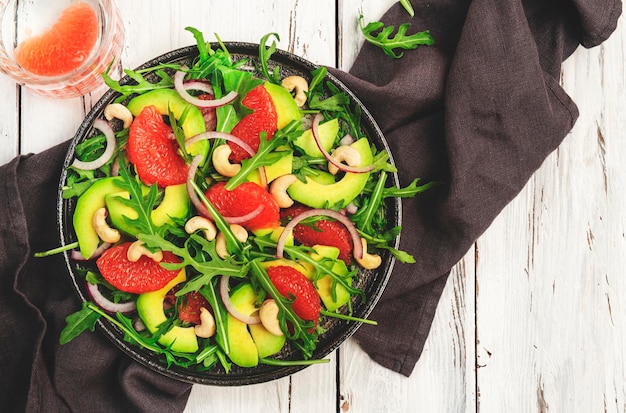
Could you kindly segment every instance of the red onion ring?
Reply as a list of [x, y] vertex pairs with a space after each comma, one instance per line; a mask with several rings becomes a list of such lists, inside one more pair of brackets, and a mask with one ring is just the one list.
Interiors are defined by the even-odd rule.
[[119, 303], [115, 303], [109, 300], [103, 296], [98, 287], [99, 286], [87, 282], [87, 289], [90, 295], [96, 304], [104, 310], [113, 313], [128, 313], [134, 311], [136, 308], [136, 301], [130, 301]]
[[345, 208], [346, 213], [352, 215], [353, 215], [358, 211], [358, 207], [357, 206], [354, 202], [350, 202]]
[[233, 217], [229, 217], [223, 216], [224, 219], [227, 223], [232, 224], [241, 224], [246, 222], [256, 217], [263, 211], [264, 207], [261, 203], [251, 212], [241, 216]]
[[349, 145], [355, 142], [355, 140], [351, 134], [346, 134], [339, 142], [340, 145]]
[[221, 139], [232, 142], [240, 147], [244, 150], [251, 156], [252, 156], [256, 153], [252, 147], [241, 139], [233, 135], [227, 133], [215, 131], [207, 131], [194, 136], [187, 140], [186, 139], [185, 145], [188, 149], [189, 146], [202, 140]]
[[238, 93], [234, 91], [228, 93], [220, 99], [208, 100], [203, 100], [193, 96], [188, 91], [184, 84], [184, 78], [187, 72], [180, 70], [174, 74], [174, 88], [185, 101], [199, 107], [206, 108], [223, 106], [237, 99]]
[[230, 299], [229, 292], [229, 281], [230, 277], [223, 275], [220, 280], [220, 296], [225, 307], [231, 316], [242, 322], [246, 324], [258, 324], [261, 322], [259, 315], [247, 315], [238, 310], [233, 304]]
[[[186, 148], [193, 144], [197, 142], [202, 140], [221, 139], [231, 142], [239, 146], [251, 156], [255, 156], [256, 152], [251, 146], [241, 139], [233, 135], [227, 133], [215, 131], [207, 131], [194, 136], [185, 142]], [[267, 188], [267, 176], [265, 172], [265, 167], [259, 167], [259, 173], [262, 187]]]
[[107, 242], [100, 244], [96, 250], [92, 253], [92, 255], [88, 258], [83, 257], [79, 250], [73, 250], [71, 251], [70, 256], [73, 260], [80, 261], [85, 261], [92, 260], [99, 257], [103, 252], [112, 246], [112, 244], [110, 243], [105, 243]]
[[106, 143], [105, 151], [96, 159], [92, 161], [86, 162], [76, 159], [73, 160], [72, 166], [78, 169], [85, 170], [94, 170], [99, 168], [106, 164], [110, 160], [114, 153], [116, 140], [115, 139], [114, 131], [108, 123], [102, 119], [99, 118], [94, 121], [93, 126], [94, 128], [100, 130], [105, 135]]
[[328, 209], [311, 209], [296, 216], [286, 225], [277, 241], [276, 254], [276, 258], [282, 258], [284, 254], [284, 247], [288, 236], [298, 223], [307, 218], [315, 216], [327, 216], [341, 222], [347, 229], [353, 241], [353, 256], [357, 259], [361, 259], [363, 256], [363, 248], [360, 236], [353, 222], [346, 216], [336, 211]]
[[319, 124], [323, 117], [322, 113], [318, 113], [314, 118], [311, 128], [312, 134], [315, 142], [319, 150], [323, 155], [326, 160], [333, 165], [343, 172], [358, 173], [364, 173], [372, 171], [374, 169], [374, 165], [369, 165], [361, 167], [352, 167], [337, 161], [326, 151], [319, 139]]
[[208, 83], [200, 80], [190, 80], [185, 82], [184, 81], [183, 86], [185, 90], [196, 90], [204, 92], [209, 94], [213, 94], [213, 90], [212, 85]]
[[191, 202], [200, 214], [206, 217], [212, 217], [209, 211], [199, 198], [191, 184], [195, 179], [195, 175], [197, 171], [199, 165], [203, 159], [203, 155], [196, 155], [193, 159], [189, 167], [187, 178], [186, 186], [187, 192]]

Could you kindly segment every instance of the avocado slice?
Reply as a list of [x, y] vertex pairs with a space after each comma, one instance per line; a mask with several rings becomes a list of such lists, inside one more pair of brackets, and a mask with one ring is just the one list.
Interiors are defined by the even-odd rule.
[[92, 224], [94, 214], [100, 208], [105, 207], [105, 198], [108, 194], [120, 191], [120, 188], [114, 183], [122, 179], [118, 177], [106, 177], [96, 181], [78, 198], [73, 216], [73, 226], [78, 240], [80, 252], [83, 257], [87, 259], [91, 257], [100, 244], [100, 240]]
[[[149, 331], [153, 334], [158, 331], [160, 325], [168, 320], [163, 309], [163, 305], [166, 294], [176, 285], [186, 280], [186, 273], [184, 269], [181, 269], [177, 276], [165, 286], [159, 290], [138, 295], [137, 301], [137, 312]], [[165, 346], [170, 346], [173, 351], [185, 353], [195, 353], [198, 349], [198, 341], [193, 326], [187, 327], [175, 326], [159, 337], [158, 342]]]
[[[333, 279], [329, 275], [325, 275], [316, 281], [315, 286], [325, 307], [329, 311], [334, 311], [347, 303], [350, 299], [350, 293], [342, 285], [338, 284], [335, 287], [335, 299], [333, 299], [332, 290]], [[324, 257], [334, 260], [331, 270], [335, 273], [343, 277], [347, 275], [349, 271], [346, 265], [342, 260], [338, 260], [339, 253], [339, 249], [332, 246], [317, 245], [313, 246], [314, 252], [311, 253], [311, 257], [317, 261], [321, 261]], [[348, 277], [347, 281], [351, 284], [352, 279]]]
[[[327, 152], [331, 150], [339, 131], [339, 126], [338, 119], [334, 118], [319, 125], [318, 130], [319, 134], [318, 139], [323, 147]], [[293, 141], [294, 145], [303, 151], [307, 155], [317, 158], [322, 158], [323, 156], [317, 145], [313, 137], [312, 130], [308, 128], [305, 132]]]
[[[197, 107], [187, 102], [173, 89], [155, 89], [130, 99], [127, 106], [131, 113], [136, 116], [147, 106], [154, 105], [162, 115], [167, 116], [170, 110], [175, 117], [179, 122], [183, 113], [187, 111], [183, 121], [180, 125], [183, 130], [186, 140], [190, 138], [206, 131], [206, 127], [202, 113]], [[188, 148], [188, 152], [192, 155], [202, 154], [205, 160], [210, 146], [207, 140], [202, 140], [192, 145]]]
[[[236, 364], [243, 367], [255, 367], [258, 363], [258, 359], [270, 356], [279, 352], [286, 342], [286, 337], [272, 334], [264, 328], [262, 324], [248, 325], [236, 319], [229, 314], [227, 321], [227, 330], [230, 346], [229, 358]], [[238, 310], [245, 314], [251, 314], [259, 310], [254, 306], [257, 296], [251, 284], [247, 283], [242, 283], [235, 288], [231, 295], [231, 302]]]
[[249, 326], [250, 333], [257, 348], [258, 356], [260, 358], [264, 358], [278, 353], [286, 343], [286, 336], [282, 335], [278, 336], [271, 333], [261, 324], [257, 324]]
[[[253, 339], [248, 329], [248, 325], [229, 314], [228, 313], [226, 331], [230, 347], [230, 351], [228, 355], [232, 362], [242, 367], [253, 367], [258, 365], [258, 351]], [[251, 285], [247, 283], [242, 283], [231, 293], [231, 302], [238, 310], [245, 314], [252, 314], [256, 309], [254, 305], [256, 295]]]
[[300, 120], [301, 116], [300, 111], [293, 97], [289, 91], [282, 86], [268, 82], [264, 83], [264, 87], [269, 94], [275, 106], [277, 115], [277, 128], [281, 129], [293, 120]]
[[[154, 224], [158, 227], [173, 222], [172, 218], [178, 218], [183, 219], [189, 214], [190, 206], [190, 202], [185, 184], [172, 185], [165, 188], [163, 198], [159, 204], [151, 213], [151, 217]], [[105, 195], [105, 201], [112, 224], [118, 229], [129, 235], [136, 237], [139, 231], [132, 223], [128, 223], [124, 217], [131, 219], [138, 219], [138, 214], [134, 209], [124, 204], [121, 199], [128, 199], [131, 195], [126, 191], [112, 193]], [[148, 192], [149, 188], [144, 186], [144, 193]]]
[[[345, 173], [343, 177], [338, 181], [330, 184], [322, 184], [313, 179], [307, 178], [306, 183], [299, 180], [292, 184], [287, 191], [293, 200], [314, 208], [335, 207], [333, 206], [343, 207], [347, 206], [364, 188], [370, 175], [370, 171], [365, 173]], [[361, 138], [350, 145], [360, 153], [361, 157], [361, 162], [359, 166], [365, 166], [370, 165], [373, 161], [373, 154], [368, 141], [366, 138]]]
[[[282, 156], [275, 162], [271, 164], [264, 167], [265, 171], [266, 179], [268, 183], [272, 182], [275, 179], [283, 175], [289, 174], [292, 172], [293, 158], [293, 151], [282, 151], [281, 154]], [[253, 171], [247, 176], [247, 180], [254, 182], [261, 185], [261, 182], [259, 174], [259, 169]]]

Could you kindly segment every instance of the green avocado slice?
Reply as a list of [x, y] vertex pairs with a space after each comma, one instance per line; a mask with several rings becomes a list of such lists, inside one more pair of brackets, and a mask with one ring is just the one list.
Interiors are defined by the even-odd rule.
[[[137, 310], [140, 317], [148, 330], [153, 334], [158, 331], [160, 325], [167, 321], [167, 317], [164, 312], [163, 305], [166, 294], [175, 286], [186, 280], [186, 274], [183, 268], [176, 277], [165, 286], [159, 290], [138, 295], [137, 301]], [[165, 346], [170, 346], [173, 351], [184, 353], [193, 353], [197, 351], [199, 347], [194, 327], [183, 327], [174, 325], [164, 334], [159, 337], [158, 342]]]
[[89, 259], [99, 246], [100, 240], [93, 226], [93, 217], [96, 211], [100, 208], [105, 207], [105, 197], [111, 193], [119, 192], [121, 188], [116, 185], [115, 181], [121, 181], [120, 177], [106, 177], [96, 181], [78, 198], [73, 216], [73, 225], [78, 241], [81, 254], [84, 258]]
[[[347, 206], [364, 188], [370, 175], [370, 171], [365, 173], [345, 173], [340, 180], [330, 184], [321, 183], [313, 179], [307, 179], [306, 183], [299, 180], [288, 187], [288, 193], [292, 199], [313, 208], [321, 208], [338, 206], [339, 208]], [[361, 138], [350, 145], [358, 151], [361, 156], [361, 162], [359, 166], [364, 166], [371, 165], [373, 161], [373, 154], [369, 142], [366, 138]]]

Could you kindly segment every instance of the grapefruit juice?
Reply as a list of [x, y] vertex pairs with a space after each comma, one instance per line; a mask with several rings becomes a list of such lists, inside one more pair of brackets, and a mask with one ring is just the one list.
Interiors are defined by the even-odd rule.
[[93, 91], [103, 84], [102, 74], [110, 65], [117, 66], [123, 45], [123, 27], [120, 15], [112, 0], [71, 0], [50, 2], [45, 0], [37, 0], [28, 2], [13, 0], [4, 3], [0, 0], [0, 70], [11, 77], [20, 84], [48, 97], [66, 98], [81, 96]]

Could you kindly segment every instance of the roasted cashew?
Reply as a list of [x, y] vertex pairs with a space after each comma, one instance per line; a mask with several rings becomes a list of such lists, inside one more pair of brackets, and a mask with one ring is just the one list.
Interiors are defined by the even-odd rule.
[[302, 107], [305, 103], [307, 99], [306, 93], [308, 90], [308, 85], [307, 80], [300, 76], [288, 76], [282, 80], [281, 85], [285, 88], [290, 92], [295, 91], [294, 99], [298, 107]]
[[241, 164], [233, 164], [229, 162], [229, 157], [232, 151], [229, 145], [224, 144], [215, 148], [213, 152], [212, 159], [213, 165], [217, 172], [223, 176], [228, 177], [233, 177], [239, 172], [241, 168]]
[[127, 259], [132, 262], [137, 262], [142, 256], [146, 256], [156, 262], [161, 262], [163, 258], [163, 254], [161, 250], [153, 252], [146, 248], [143, 242], [138, 240], [132, 243], [128, 249], [127, 254]]
[[374, 269], [379, 267], [382, 263], [382, 259], [379, 255], [375, 254], [369, 254], [367, 250], [367, 241], [363, 238], [361, 238], [361, 242], [363, 249], [363, 254], [361, 259], [354, 257], [358, 263], [365, 269]]
[[207, 338], [211, 337], [215, 334], [216, 330], [216, 326], [214, 318], [210, 311], [209, 311], [204, 307], [200, 307], [200, 316], [201, 324], [194, 326], [194, 331], [196, 336], [202, 338]]
[[[355, 148], [345, 145], [343, 145], [338, 147], [332, 152], [331, 157], [339, 163], [344, 162], [349, 166], [359, 166], [361, 162], [361, 157], [359, 152]], [[340, 169], [331, 163], [328, 164], [328, 170], [331, 174], [335, 175]]]
[[[222, 232], [217, 233], [215, 249], [216, 247], [216, 252], [219, 257], [224, 259], [230, 255], [227, 248], [226, 238]], [[248, 237], [248, 233], [246, 229], [240, 225], [236, 224], [231, 224], [230, 227], [231, 230], [237, 239], [241, 242], [245, 242]]]
[[291, 206], [294, 202], [287, 193], [287, 189], [291, 184], [295, 183], [298, 179], [294, 174], [287, 174], [279, 177], [275, 179], [272, 183], [270, 187], [270, 193], [272, 197], [276, 202], [280, 208], [287, 208]]
[[123, 127], [128, 128], [131, 124], [133, 120], [133, 116], [129, 109], [125, 106], [119, 103], [113, 103], [107, 105], [104, 110], [104, 115], [106, 119], [110, 121], [115, 118], [123, 121]]
[[109, 226], [106, 220], [108, 214], [107, 209], [103, 207], [96, 210], [92, 219], [92, 224], [94, 229], [101, 240], [108, 243], [116, 243], [121, 239], [121, 235], [119, 231]]
[[259, 317], [264, 328], [269, 332], [274, 335], [281, 336], [284, 334], [280, 327], [278, 316], [279, 309], [274, 299], [269, 298], [265, 300], [262, 304], [259, 310]]
[[185, 224], [185, 230], [188, 234], [192, 234], [198, 230], [202, 230], [206, 239], [211, 242], [215, 238], [217, 234], [217, 230], [214, 223], [208, 219], [204, 217], [200, 216], [194, 216], [188, 220]]

